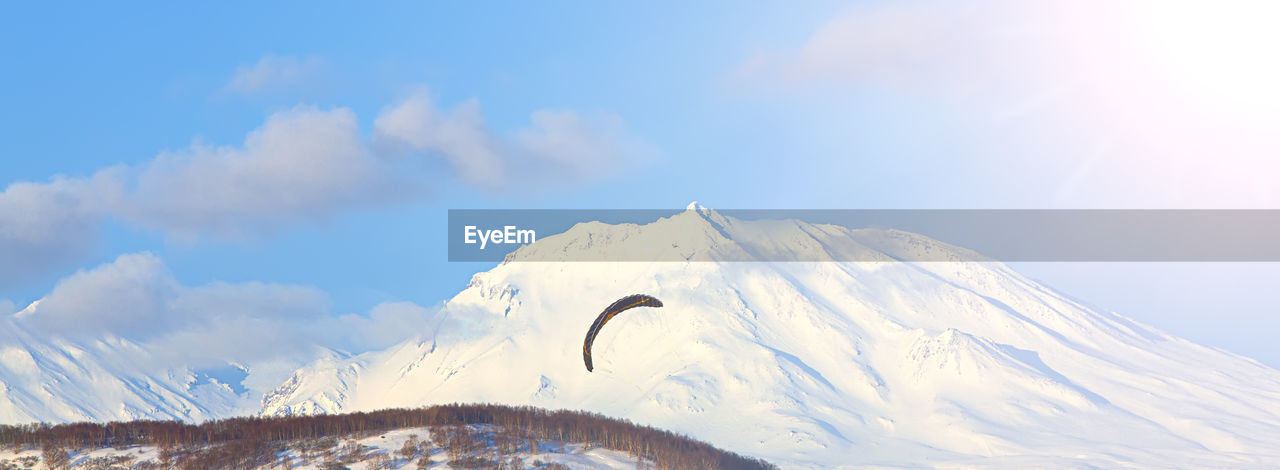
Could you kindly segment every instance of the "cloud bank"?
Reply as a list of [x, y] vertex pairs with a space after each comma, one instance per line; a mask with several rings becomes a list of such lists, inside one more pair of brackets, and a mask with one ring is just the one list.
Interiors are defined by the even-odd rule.
[[254, 361], [301, 353], [320, 347], [357, 352], [392, 345], [425, 328], [434, 311], [406, 302], [383, 303], [364, 314], [332, 315], [327, 295], [313, 287], [259, 282], [232, 283], [218, 282], [195, 286], [181, 284], [158, 257], [146, 252], [123, 255], [111, 262], [70, 275], [60, 281], [45, 297], [9, 319], [42, 336], [84, 341], [115, 337], [135, 342], [161, 354], [159, 366], [219, 364], [228, 361]]
[[477, 99], [467, 100], [450, 110], [440, 109], [426, 93], [417, 93], [383, 111], [374, 124], [374, 138], [377, 145], [386, 152], [428, 155], [445, 161], [463, 182], [490, 189], [525, 189], [554, 183], [577, 182], [608, 175], [642, 158], [645, 151], [640, 143], [627, 135], [622, 119], [610, 114], [585, 116], [569, 110], [542, 109], [531, 112], [529, 124], [504, 135], [486, 127]]
[[43, 275], [52, 267], [68, 264], [87, 254], [97, 242], [99, 235], [99, 220], [101, 215], [108, 212], [122, 196], [123, 190], [119, 168], [108, 168], [89, 178], [69, 178], [58, 176], [45, 183], [21, 182], [11, 184], [0, 193], [0, 287], [22, 282], [26, 279]]
[[[432, 183], [454, 179], [488, 192], [536, 188], [603, 177], [631, 163], [638, 147], [615, 116], [589, 118], [567, 110], [537, 110], [528, 125], [507, 134], [488, 127], [475, 98], [446, 111], [438, 108], [422, 93], [388, 107], [374, 120], [372, 137], [362, 133], [354, 110], [301, 106], [272, 114], [237, 146], [214, 146], [197, 144], [136, 164], [104, 168], [87, 177], [55, 177], [46, 182], [14, 182], [0, 193], [0, 288], [25, 279], [34, 278], [81, 258], [97, 244], [100, 224], [109, 218], [183, 239], [241, 238], [310, 221], [323, 220], [349, 211], [422, 199]], [[445, 162], [442, 171], [430, 172], [405, 154]]]
[[302, 219], [321, 218], [345, 209], [418, 196], [415, 182], [398, 180], [389, 165], [369, 151], [360, 134], [355, 114], [345, 107], [325, 111], [307, 106], [271, 115], [263, 125], [249, 134], [242, 145], [237, 147], [195, 146], [180, 152], [162, 154], [134, 171], [129, 194], [114, 210], [114, 214], [150, 227], [185, 235], [206, 234], [236, 234], [257, 228], [281, 226]]

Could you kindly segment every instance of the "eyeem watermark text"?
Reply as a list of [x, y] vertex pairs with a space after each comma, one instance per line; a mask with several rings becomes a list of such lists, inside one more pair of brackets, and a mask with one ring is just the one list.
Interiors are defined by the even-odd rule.
[[468, 225], [464, 227], [464, 244], [474, 244], [479, 243], [481, 250], [485, 249], [488, 244], [528, 244], [536, 241], [536, 234], [534, 230], [530, 229], [520, 229], [516, 226], [512, 225], [506, 225], [502, 229], [484, 230], [479, 230], [475, 225]]

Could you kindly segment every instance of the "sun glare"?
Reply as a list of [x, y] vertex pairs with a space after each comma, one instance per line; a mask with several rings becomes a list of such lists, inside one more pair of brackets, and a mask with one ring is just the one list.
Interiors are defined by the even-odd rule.
[[1155, 71], [1168, 80], [1167, 85], [1186, 93], [1188, 98], [1197, 98], [1212, 106], [1222, 106], [1223, 110], [1250, 114], [1275, 112], [1280, 98], [1280, 2], [1270, 0], [1198, 1], [1143, 1], [1133, 13], [1139, 42], [1154, 62]]

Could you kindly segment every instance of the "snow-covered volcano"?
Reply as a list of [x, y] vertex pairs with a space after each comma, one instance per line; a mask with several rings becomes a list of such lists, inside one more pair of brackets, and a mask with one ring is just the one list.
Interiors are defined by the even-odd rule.
[[[682, 213], [643, 226], [587, 223], [521, 248], [495, 269], [479, 274], [435, 316], [430, 329], [394, 347], [349, 358], [327, 358], [305, 366], [263, 400], [262, 414], [324, 413], [455, 402], [491, 402], [589, 410], [685, 433], [731, 451], [762, 457], [787, 467], [885, 466], [1212, 467], [1273, 467], [1280, 464], [1280, 372], [1240, 356], [1198, 345], [1073, 300], [994, 262], [905, 262], [923, 254], [956, 253], [956, 259], [975, 259], [972, 253], [924, 237], [888, 230], [857, 230], [792, 221], [741, 221], [694, 205]], [[603, 306], [633, 292], [662, 298], [665, 308], [625, 311], [605, 327], [594, 344], [595, 373], [586, 371], [580, 355], [584, 332]], [[674, 250], [688, 262], [545, 262], [578, 249], [605, 254], [629, 251]], [[804, 252], [804, 259], [880, 259], [884, 261], [779, 263], [715, 262], [778, 252]]]

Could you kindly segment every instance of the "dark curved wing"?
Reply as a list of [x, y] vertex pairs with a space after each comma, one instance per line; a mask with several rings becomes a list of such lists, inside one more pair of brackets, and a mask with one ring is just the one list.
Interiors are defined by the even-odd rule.
[[657, 298], [642, 294], [635, 294], [620, 299], [611, 304], [600, 313], [590, 327], [584, 340], [583, 353], [584, 362], [588, 371], [593, 371], [593, 365], [591, 353], [591, 349], [596, 336], [604, 325], [620, 312], [637, 307], [662, 307], [663, 303]]

